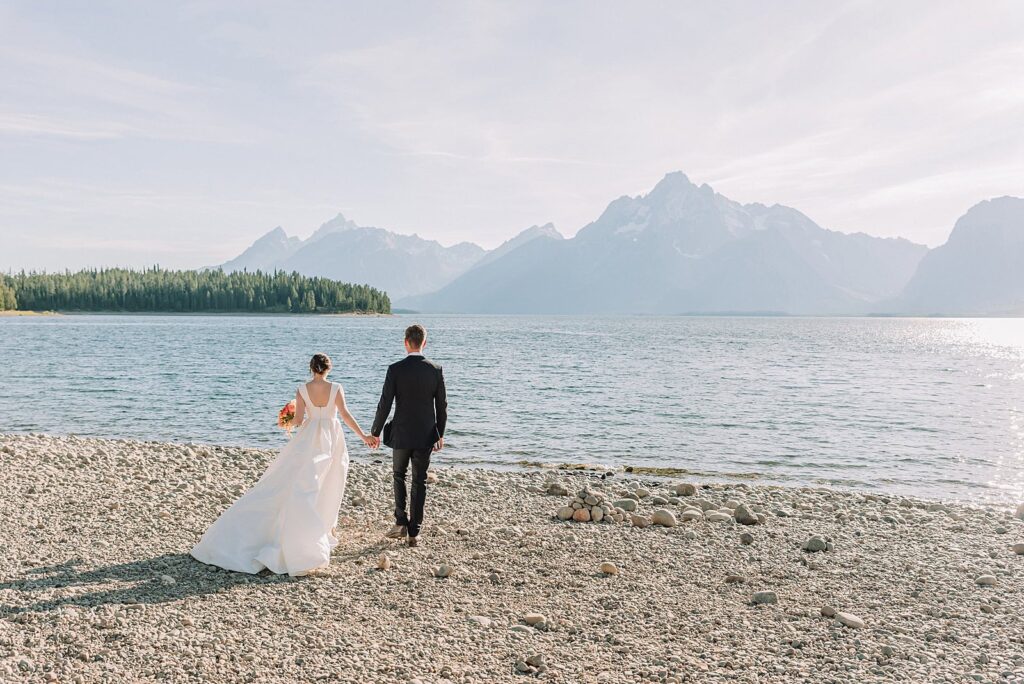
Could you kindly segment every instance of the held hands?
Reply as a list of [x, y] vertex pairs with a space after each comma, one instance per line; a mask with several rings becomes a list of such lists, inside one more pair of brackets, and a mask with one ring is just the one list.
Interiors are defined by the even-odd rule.
[[434, 445], [433, 450], [434, 452], [438, 452], [442, 450], [444, 446], [444, 440], [442, 436]]
[[380, 438], [372, 435], [363, 435], [362, 440], [366, 446], [372, 449], [377, 449], [380, 445]]

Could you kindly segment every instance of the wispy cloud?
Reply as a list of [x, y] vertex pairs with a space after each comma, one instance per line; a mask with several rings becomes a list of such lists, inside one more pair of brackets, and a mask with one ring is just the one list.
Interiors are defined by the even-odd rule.
[[72, 119], [67, 119], [29, 114], [21, 114], [10, 112], [0, 112], [0, 134], [57, 136], [83, 140], [96, 140], [111, 139], [141, 134], [140, 132], [118, 122], [101, 122], [95, 123]]
[[0, 131], [9, 135], [50, 135], [82, 140], [103, 140], [130, 137], [232, 144], [249, 143], [259, 138], [260, 133], [247, 123], [228, 120], [208, 105], [214, 90], [203, 84], [181, 82], [143, 71], [107, 63], [90, 56], [9, 46], [0, 46], [0, 67], [6, 71], [15, 106], [0, 112]]

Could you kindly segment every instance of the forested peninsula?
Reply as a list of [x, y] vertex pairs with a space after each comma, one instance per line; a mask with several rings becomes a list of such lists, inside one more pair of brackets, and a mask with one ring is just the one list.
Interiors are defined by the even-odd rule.
[[140, 270], [115, 268], [86, 270], [76, 272], [0, 274], [0, 310], [85, 312], [180, 313], [391, 313], [391, 304], [387, 293], [366, 285], [356, 285], [319, 277], [307, 277], [297, 273], [246, 271], [226, 273], [218, 269], [177, 271], [156, 267]]

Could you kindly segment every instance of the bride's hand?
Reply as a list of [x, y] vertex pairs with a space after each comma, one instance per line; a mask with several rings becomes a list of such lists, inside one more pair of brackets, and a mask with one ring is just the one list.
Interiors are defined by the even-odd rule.
[[364, 434], [361, 438], [365, 445], [370, 448], [375, 448], [376, 444], [376, 438], [371, 435]]

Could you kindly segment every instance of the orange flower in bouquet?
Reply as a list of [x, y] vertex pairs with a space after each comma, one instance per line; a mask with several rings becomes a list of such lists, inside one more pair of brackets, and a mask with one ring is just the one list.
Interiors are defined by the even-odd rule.
[[285, 430], [290, 433], [294, 428], [295, 412], [296, 408], [294, 400], [288, 402], [279, 412], [277, 420], [278, 427]]

